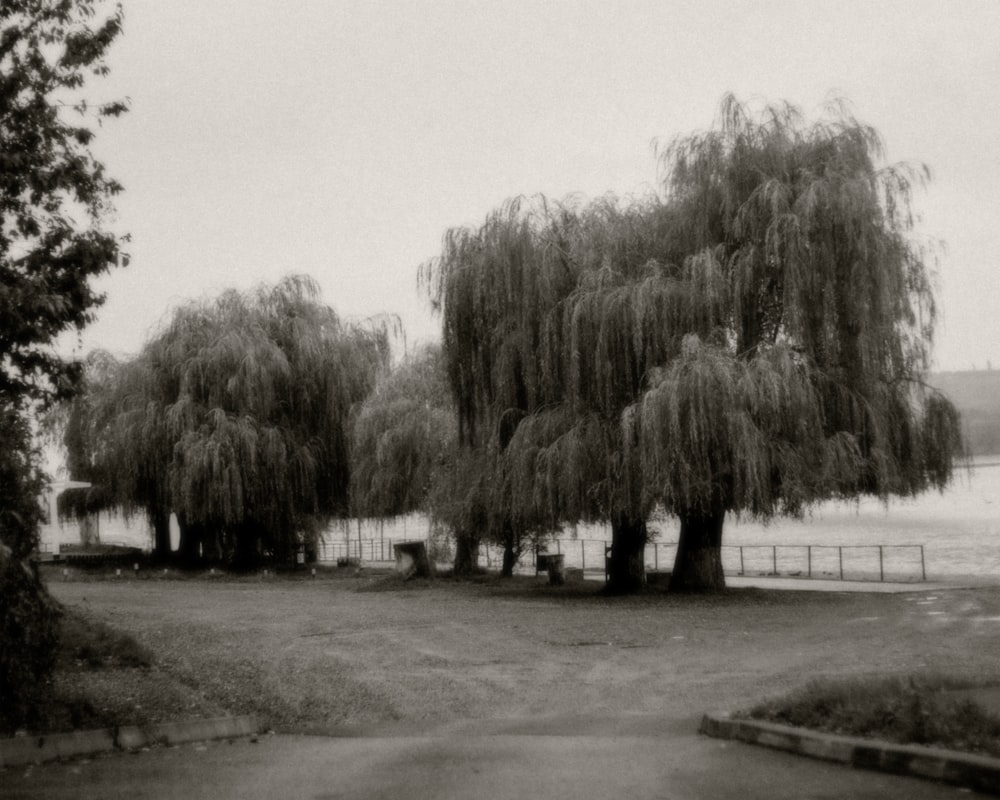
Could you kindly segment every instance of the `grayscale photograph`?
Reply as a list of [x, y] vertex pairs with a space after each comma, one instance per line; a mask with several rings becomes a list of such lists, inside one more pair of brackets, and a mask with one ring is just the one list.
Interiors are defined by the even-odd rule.
[[903, 799], [1000, 796], [1000, 267], [1000, 3], [836, 0], [492, 0], [0, 0], [0, 797], [4, 800], [701, 800]]

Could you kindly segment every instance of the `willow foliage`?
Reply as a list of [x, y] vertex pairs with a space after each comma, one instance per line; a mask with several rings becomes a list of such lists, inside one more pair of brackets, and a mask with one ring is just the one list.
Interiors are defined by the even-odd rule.
[[935, 315], [927, 253], [913, 241], [912, 185], [929, 177], [926, 169], [899, 165], [879, 166], [885, 151], [876, 130], [857, 122], [840, 103], [831, 107], [826, 118], [810, 124], [790, 105], [770, 107], [757, 117], [728, 97], [715, 130], [674, 141], [663, 151], [665, 197], [691, 219], [692, 247], [712, 254], [728, 298], [724, 341], [707, 348], [692, 340], [682, 355], [656, 374], [640, 404], [642, 435], [656, 445], [643, 448], [652, 489], [671, 511], [714, 507], [766, 516], [798, 512], [804, 504], [832, 496], [911, 494], [947, 481], [959, 439], [954, 408], [924, 385]]
[[248, 294], [230, 290], [215, 299], [192, 303], [177, 310], [170, 322], [134, 360], [122, 366], [90, 416], [93, 463], [103, 465], [118, 503], [157, 513], [174, 511], [192, 526], [215, 532], [230, 548], [241, 535], [259, 538], [266, 549], [286, 549], [310, 522], [347, 512], [349, 475], [347, 422], [352, 408], [370, 392], [389, 355], [388, 331], [381, 325], [347, 325], [328, 307], [318, 302], [318, 287], [309, 277], [291, 276], [272, 287], [262, 286]]
[[445, 356], [464, 438], [484, 444], [516, 409], [517, 429], [503, 438], [504, 501], [513, 517], [529, 513], [556, 520], [622, 512], [641, 520], [656, 502], [685, 519], [731, 511], [764, 517], [798, 513], [808, 504], [832, 496], [911, 494], [947, 482], [958, 441], [957, 417], [951, 404], [924, 385], [935, 319], [930, 254], [914, 240], [911, 194], [928, 176], [926, 168], [882, 164], [885, 150], [876, 131], [854, 119], [842, 104], [833, 104], [813, 123], [787, 103], [754, 111], [727, 96], [713, 129], [671, 141], [660, 153], [662, 187], [656, 196], [590, 202], [517, 199], [494, 211], [479, 228], [449, 230], [440, 255], [422, 273], [442, 311]]
[[361, 517], [389, 517], [425, 509], [434, 476], [454, 459], [457, 437], [454, 410], [439, 349], [428, 348], [409, 355], [398, 367], [381, 375], [373, 391], [355, 411], [351, 419], [351, 472], [350, 493], [352, 514]]

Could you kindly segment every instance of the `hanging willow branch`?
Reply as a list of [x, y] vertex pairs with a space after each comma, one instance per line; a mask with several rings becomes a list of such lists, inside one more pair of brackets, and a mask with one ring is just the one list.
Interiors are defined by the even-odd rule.
[[176, 513], [189, 524], [213, 531], [229, 542], [246, 530], [262, 538], [265, 548], [288, 548], [302, 529], [347, 512], [349, 474], [347, 421], [352, 408], [370, 392], [389, 357], [389, 333], [385, 325], [347, 325], [328, 307], [319, 302], [319, 287], [310, 278], [291, 276], [272, 287], [262, 286], [248, 293], [228, 291], [213, 300], [195, 302], [178, 309], [165, 329], [145, 346], [141, 354], [95, 387], [88, 425], [89, 458], [107, 482], [112, 503], [154, 515]]
[[426, 509], [426, 502], [435, 473], [455, 459], [457, 444], [455, 414], [440, 353], [437, 348], [429, 348], [408, 356], [402, 364], [381, 376], [374, 390], [356, 410], [351, 419], [351, 510], [357, 517], [384, 518]]
[[480, 227], [449, 231], [440, 257], [424, 266], [422, 278], [442, 312], [445, 359], [464, 440], [483, 446], [509, 418], [520, 420], [501, 452], [502, 491], [496, 499], [513, 519], [557, 521], [622, 511], [640, 520], [654, 502], [683, 517], [716, 515], [727, 510], [763, 517], [796, 513], [822, 498], [914, 493], [947, 482], [959, 438], [955, 408], [924, 386], [935, 319], [930, 254], [913, 243], [912, 190], [930, 176], [924, 166], [882, 165], [884, 150], [879, 134], [835, 102], [813, 123], [788, 103], [755, 111], [727, 96], [712, 130], [672, 140], [661, 152], [662, 186], [658, 196], [563, 203], [518, 198], [492, 213]]

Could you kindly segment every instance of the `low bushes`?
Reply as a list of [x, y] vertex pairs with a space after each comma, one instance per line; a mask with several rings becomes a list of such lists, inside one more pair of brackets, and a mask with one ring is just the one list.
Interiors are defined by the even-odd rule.
[[37, 714], [43, 694], [49, 685], [57, 651], [59, 607], [24, 562], [14, 556], [10, 548], [0, 545], [0, 734], [11, 733], [33, 722]]
[[977, 688], [973, 682], [940, 675], [916, 675], [902, 677], [856, 678], [813, 681], [803, 688], [786, 696], [760, 704], [740, 716], [847, 735], [882, 739], [898, 743], [936, 746], [1000, 757], [1000, 717], [990, 713], [971, 699], [968, 690]]

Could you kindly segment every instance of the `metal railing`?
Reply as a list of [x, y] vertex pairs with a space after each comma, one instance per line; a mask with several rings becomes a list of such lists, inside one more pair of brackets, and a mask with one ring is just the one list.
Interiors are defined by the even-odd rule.
[[317, 561], [322, 562], [335, 562], [341, 559], [356, 559], [369, 562], [394, 562], [393, 539], [387, 538], [370, 538], [359, 540], [322, 541], [317, 542]]
[[[887, 576], [913, 580], [927, 581], [927, 569], [923, 544], [828, 545], [824, 544], [725, 544], [721, 546], [725, 574], [818, 577], [843, 580], [873, 580], [876, 573], [879, 581], [885, 581]], [[604, 573], [606, 566], [606, 553], [611, 541], [603, 539], [552, 539], [547, 544], [524, 552], [516, 570], [527, 574], [535, 571], [539, 552], [563, 554], [565, 567]], [[317, 546], [317, 557], [320, 562], [335, 562], [341, 559], [357, 559], [363, 562], [385, 563], [394, 561], [393, 538], [368, 538], [333, 541], [320, 541]], [[647, 543], [645, 557], [647, 568], [656, 571], [670, 568], [675, 560], [677, 542]], [[502, 547], [484, 544], [480, 548], [480, 566], [495, 570], [502, 561]]]
[[[874, 553], [877, 552], [877, 558], [879, 581], [885, 581], [887, 570], [887, 556], [911, 552], [912, 574], [916, 573], [916, 563], [919, 558], [919, 574], [922, 581], [927, 580], [925, 552], [923, 544], [875, 545], [826, 545], [808, 544], [802, 545], [770, 544], [766, 545], [723, 545], [723, 550], [738, 551], [739, 563], [738, 575], [745, 575], [754, 570], [747, 568], [747, 551], [755, 552], [755, 560], [751, 563], [759, 564], [761, 560], [759, 553], [763, 553], [763, 558], [770, 561], [770, 569], [762, 574], [793, 574], [790, 570], [779, 571], [779, 551], [792, 551], [805, 556], [805, 577], [813, 577], [820, 563], [830, 566], [832, 559], [828, 558], [820, 562], [819, 555], [836, 552], [836, 560], [832, 563], [834, 567], [820, 573], [825, 576], [836, 576], [840, 581], [845, 579], [844, 552], [866, 551], [872, 553], [872, 564], [869, 570], [859, 570], [855, 566], [855, 572], [860, 571], [864, 574], [874, 574]], [[800, 568], [795, 574], [803, 574]]]

